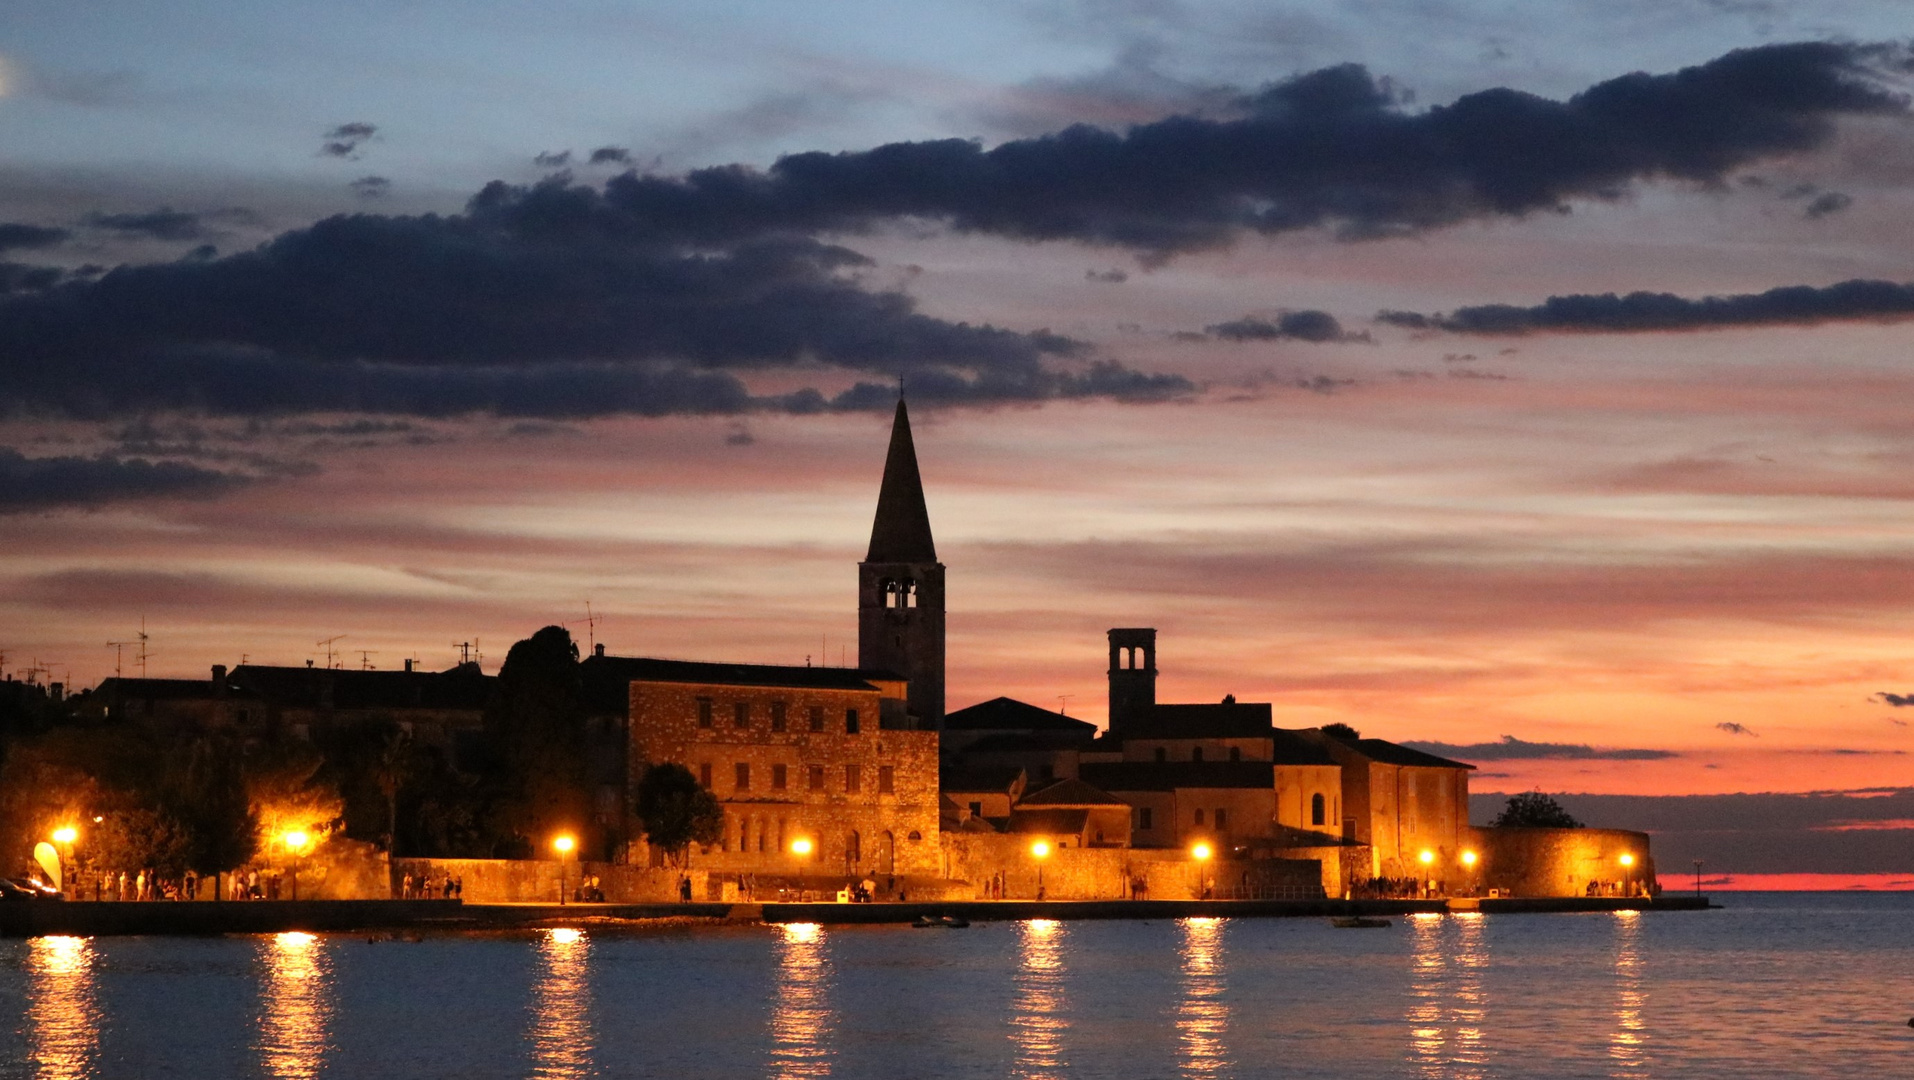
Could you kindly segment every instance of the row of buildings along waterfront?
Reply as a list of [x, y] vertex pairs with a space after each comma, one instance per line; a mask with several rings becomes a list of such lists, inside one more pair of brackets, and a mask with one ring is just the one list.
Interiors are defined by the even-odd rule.
[[[1244, 895], [1249, 896], [1359, 895], [1382, 889], [1574, 893], [1616, 877], [1615, 852], [1639, 853], [1641, 881], [1653, 881], [1644, 836], [1591, 830], [1567, 844], [1558, 836], [1470, 827], [1468, 765], [1344, 729], [1282, 729], [1270, 703], [1158, 701], [1158, 632], [1134, 626], [1108, 630], [1108, 728], [1005, 697], [945, 711], [946, 568], [938, 559], [906, 408], [898, 403], [868, 549], [857, 568], [858, 662], [856, 668], [766, 665], [611, 655], [602, 645], [579, 663], [595, 796], [582, 850], [589, 859], [637, 867], [664, 867], [667, 853], [651, 850], [631, 808], [647, 768], [678, 763], [715, 796], [723, 812], [722, 836], [685, 854], [710, 889], [828, 886], [832, 880], [878, 880], [883, 891], [952, 896]], [[111, 679], [87, 696], [87, 706], [107, 718], [312, 732], [373, 719], [398, 722], [419, 742], [457, 758], [461, 740], [476, 735], [495, 681], [470, 662], [440, 673], [413, 669], [391, 672], [243, 665], [205, 680]]]

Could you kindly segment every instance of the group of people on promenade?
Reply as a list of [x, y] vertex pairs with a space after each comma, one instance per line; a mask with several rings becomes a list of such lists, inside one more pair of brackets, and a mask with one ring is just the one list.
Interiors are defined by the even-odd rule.
[[436, 879], [429, 875], [405, 873], [398, 884], [398, 898], [404, 900], [427, 899], [438, 899], [455, 900], [462, 899], [463, 887], [462, 877], [456, 878], [447, 873]]

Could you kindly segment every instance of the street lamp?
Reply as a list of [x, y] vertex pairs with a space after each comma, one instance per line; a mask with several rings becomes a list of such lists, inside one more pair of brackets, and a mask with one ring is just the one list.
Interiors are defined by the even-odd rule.
[[1426, 877], [1427, 873], [1432, 869], [1436, 857], [1435, 852], [1429, 849], [1422, 849], [1419, 854], [1418, 858], [1424, 869], [1424, 875], [1423, 892], [1425, 897], [1432, 895], [1434, 891], [1431, 887], [1433, 880]]
[[1478, 892], [1474, 876], [1475, 867], [1478, 860], [1478, 854], [1472, 850], [1463, 850], [1460, 855], [1460, 860], [1464, 866], [1467, 879], [1464, 886], [1468, 891], [1468, 895], [1474, 895]]
[[301, 830], [292, 830], [282, 835], [282, 840], [294, 857], [291, 885], [291, 899], [298, 900], [298, 881], [299, 859], [309, 840], [308, 834]]
[[1191, 853], [1198, 865], [1198, 899], [1206, 899], [1208, 891], [1206, 880], [1206, 864], [1213, 855], [1213, 850], [1209, 843], [1199, 842], [1192, 846]]
[[1635, 861], [1633, 853], [1624, 853], [1618, 858], [1624, 874], [1623, 889], [1623, 896], [1631, 895], [1632, 879], [1631, 869]]
[[813, 850], [813, 843], [810, 839], [800, 837], [792, 841], [790, 845], [790, 852], [801, 859], [808, 858]]
[[1050, 853], [1050, 846], [1046, 841], [1038, 840], [1031, 845], [1031, 853], [1037, 862], [1037, 898], [1040, 902], [1045, 899], [1045, 891], [1043, 877], [1043, 863]]
[[[64, 826], [52, 832], [52, 839], [62, 848], [61, 887], [65, 889], [70, 879], [69, 868], [73, 861], [71, 848], [77, 839], [77, 829], [72, 826]], [[79, 896], [76, 884], [73, 889], [73, 897], [77, 900]]]
[[575, 838], [568, 834], [561, 834], [553, 840], [552, 845], [558, 856], [560, 864], [560, 882], [559, 899], [561, 907], [566, 904], [566, 871], [565, 862], [566, 858], [574, 849], [576, 845]]

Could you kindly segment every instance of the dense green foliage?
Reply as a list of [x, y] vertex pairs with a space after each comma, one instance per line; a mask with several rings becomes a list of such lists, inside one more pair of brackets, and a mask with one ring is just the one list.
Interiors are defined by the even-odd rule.
[[647, 770], [637, 789], [635, 810], [651, 845], [665, 851], [676, 863], [690, 843], [713, 844], [721, 838], [723, 827], [722, 812], [716, 797], [701, 785], [688, 769], [676, 763], [654, 764]]
[[1583, 824], [1568, 813], [1555, 799], [1538, 791], [1511, 795], [1502, 811], [1492, 823], [1492, 827], [1581, 828]]

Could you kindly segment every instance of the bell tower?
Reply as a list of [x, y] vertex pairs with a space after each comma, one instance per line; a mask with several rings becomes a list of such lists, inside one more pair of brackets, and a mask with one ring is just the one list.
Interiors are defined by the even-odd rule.
[[1113, 628], [1108, 631], [1110, 656], [1109, 679], [1108, 728], [1111, 734], [1121, 737], [1133, 722], [1146, 719], [1155, 706], [1155, 681], [1158, 673], [1155, 662], [1156, 629], [1151, 628]]
[[888, 670], [908, 679], [908, 706], [918, 728], [941, 729], [945, 697], [945, 567], [937, 560], [906, 408], [901, 398], [896, 410], [868, 553], [859, 566], [859, 668]]

